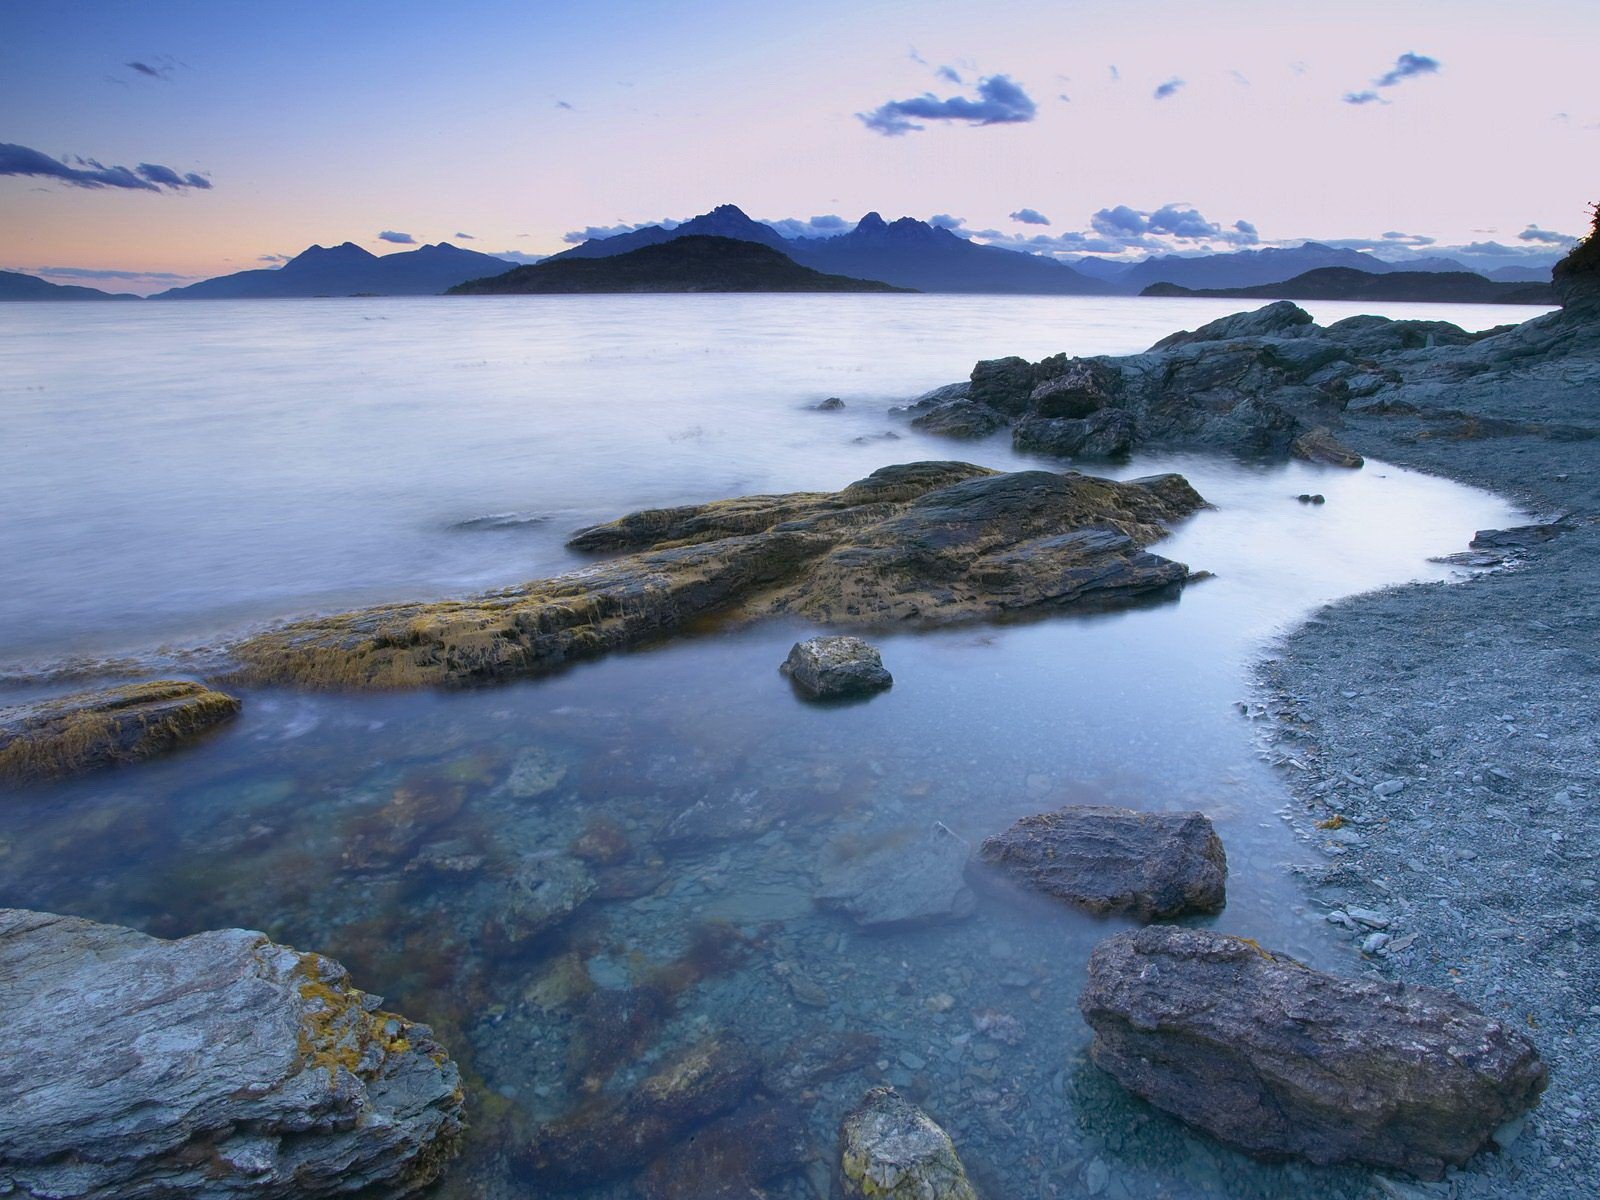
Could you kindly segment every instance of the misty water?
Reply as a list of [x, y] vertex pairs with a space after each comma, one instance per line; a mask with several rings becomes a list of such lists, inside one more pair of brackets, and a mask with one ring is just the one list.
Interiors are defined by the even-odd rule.
[[[1364, 1174], [1256, 1164], [1157, 1114], [1088, 1066], [1076, 998], [1089, 948], [1118, 924], [984, 890], [968, 920], [873, 936], [811, 902], [821, 858], [919, 836], [936, 821], [975, 843], [1026, 814], [1077, 801], [1208, 812], [1229, 850], [1229, 903], [1213, 924], [1333, 970], [1360, 972], [1358, 957], [1306, 903], [1290, 869], [1324, 853], [1296, 842], [1278, 815], [1286, 796], [1243, 711], [1252, 664], [1321, 603], [1390, 583], [1450, 577], [1431, 557], [1462, 550], [1474, 530], [1518, 519], [1500, 498], [1374, 461], [1361, 471], [1144, 454], [1106, 474], [1181, 471], [1216, 508], [1185, 520], [1154, 551], [1216, 574], [1175, 596], [1114, 611], [875, 636], [896, 686], [869, 702], [834, 708], [801, 703], [775, 669], [806, 624], [718, 628], [537, 680], [476, 691], [341, 695], [246, 690], [240, 720], [190, 750], [134, 768], [16, 792], [0, 808], [0, 902], [124, 923], [163, 936], [241, 925], [338, 958], [396, 1010], [431, 1023], [472, 1080], [474, 1133], [443, 1194], [521, 1196], [514, 1155], [532, 1127], [636, 1081], [676, 1049], [707, 1036], [739, 1036], [779, 1068], [846, 1043], [866, 1050], [798, 1094], [818, 1164], [831, 1162], [838, 1119], [872, 1083], [893, 1081], [945, 1125], [988, 1196], [1365, 1196]], [[888, 409], [992, 356], [1130, 352], [1235, 309], [1229, 301], [904, 296], [738, 297], [697, 296], [0, 306], [0, 704], [45, 690], [28, 672], [112, 655], [170, 668], [171, 649], [207, 647], [282, 617], [369, 602], [452, 595], [554, 573], [584, 561], [561, 545], [572, 529], [634, 509], [758, 492], [839, 487], [891, 462], [957, 457], [999, 468], [1063, 465], [1014, 454], [1006, 436], [965, 444], [920, 435]], [[581, 848], [598, 889], [559, 931], [528, 943], [496, 936], [504, 879], [518, 860]], [[1535, 315], [1529, 308], [1391, 305], [1381, 311], [1483, 328]], [[676, 836], [672, 820], [700, 800], [760, 814], [738, 830]], [[774, 1196], [817, 1195], [825, 1165], [773, 1185]], [[1324, 324], [1363, 306], [1311, 304]], [[639, 1195], [625, 1180], [573, 1195]], [[808, 407], [836, 395], [842, 412]]]

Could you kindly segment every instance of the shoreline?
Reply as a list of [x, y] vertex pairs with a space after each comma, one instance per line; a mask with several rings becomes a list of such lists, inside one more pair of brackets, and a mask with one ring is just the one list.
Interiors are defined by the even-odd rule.
[[[1591, 649], [1600, 611], [1592, 586], [1600, 561], [1593, 445], [1600, 423], [1583, 405], [1595, 367], [1582, 363], [1566, 377], [1466, 381], [1447, 403], [1493, 428], [1496, 419], [1518, 426], [1502, 436], [1428, 436], [1427, 409], [1347, 414], [1344, 434], [1355, 448], [1394, 464], [1493, 490], [1544, 520], [1562, 514], [1572, 528], [1545, 544], [1514, 552], [1509, 562], [1452, 583], [1409, 584], [1328, 604], [1277, 641], [1256, 664], [1256, 694], [1268, 711], [1262, 751], [1280, 767], [1293, 801], [1287, 820], [1324, 858], [1322, 865], [1301, 872], [1308, 896], [1348, 931], [1351, 970], [1454, 991], [1534, 1037], [1551, 1068], [1549, 1091], [1521, 1128], [1506, 1131], [1504, 1150], [1451, 1174], [1451, 1196], [1576, 1197], [1590, 1192], [1580, 1181], [1600, 1177], [1600, 1152], [1590, 1132], [1600, 1090], [1600, 921], [1592, 908], [1600, 866], [1600, 839], [1588, 817], [1600, 793], [1595, 727], [1600, 711], [1600, 658]], [[1410, 1183], [1396, 1195], [1445, 1194]], [[1554, 416], [1565, 423], [1557, 430], [1537, 426]]]

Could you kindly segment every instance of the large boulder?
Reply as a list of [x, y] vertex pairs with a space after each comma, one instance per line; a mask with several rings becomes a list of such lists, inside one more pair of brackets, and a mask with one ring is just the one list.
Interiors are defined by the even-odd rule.
[[167, 942], [124, 928], [44, 913], [0, 909], [0, 1005], [7, 1035], [0, 1042], [0, 1194], [67, 1200], [171, 1200], [220, 1196], [291, 1200], [356, 1195], [384, 1200], [414, 1195], [435, 1179], [453, 1154], [462, 1130], [463, 1096], [457, 1069], [426, 1027], [379, 1009], [380, 1000], [357, 989], [337, 962], [272, 943], [263, 933], [222, 929]]
[[822, 623], [885, 625], [910, 621], [925, 625], [989, 618], [1008, 612], [1114, 599], [1155, 591], [1185, 581], [1189, 569], [1144, 549], [1166, 533], [1165, 524], [1205, 506], [1180, 475], [1121, 483], [1072, 472], [1025, 471], [1003, 474], [960, 462], [920, 462], [884, 468], [838, 492], [761, 496], [635, 513], [575, 535], [573, 547], [621, 555], [564, 575], [457, 601], [389, 605], [302, 621], [263, 633], [233, 647], [240, 679], [325, 687], [389, 688], [429, 684], [466, 685], [553, 672], [565, 664], [665, 636], [712, 615], [729, 620], [801, 615]]
[[964, 398], [957, 398], [934, 405], [913, 418], [911, 425], [924, 432], [952, 437], [973, 439], [985, 437], [1008, 424], [1009, 416], [993, 407]]
[[859, 1105], [844, 1117], [840, 1131], [840, 1172], [844, 1195], [850, 1200], [979, 1200], [948, 1134], [925, 1113], [901, 1097], [891, 1086], [870, 1089]]
[[1032, 888], [1096, 914], [1126, 914], [1143, 921], [1219, 911], [1224, 905], [1227, 867], [1224, 849], [1209, 820], [1199, 812], [1149, 813], [1105, 806], [1074, 805], [1020, 819], [1007, 830], [982, 842], [979, 859]]
[[972, 914], [977, 903], [963, 876], [971, 845], [938, 821], [924, 830], [904, 828], [885, 833], [845, 835], [826, 845], [821, 856], [814, 899], [819, 906], [846, 914], [865, 930], [887, 932], [964, 919]]
[[1132, 449], [1136, 435], [1135, 419], [1127, 412], [1119, 409], [1102, 409], [1081, 418], [1030, 416], [1019, 421], [1013, 429], [1013, 445], [1016, 450], [1064, 457], [1113, 458], [1124, 456]]
[[807, 695], [819, 699], [847, 698], [867, 695], [891, 687], [893, 677], [884, 667], [878, 650], [860, 638], [851, 636], [826, 636], [813, 638], [794, 644], [780, 670]]
[[83, 692], [0, 710], [0, 781], [17, 783], [61, 777], [101, 768], [139, 762], [187, 743], [239, 713], [239, 700], [197, 682], [164, 680]]
[[1318, 1164], [1359, 1163], [1435, 1179], [1484, 1147], [1495, 1130], [1533, 1106], [1546, 1084], [1546, 1070], [1530, 1041], [1452, 994], [1395, 982], [1338, 978], [1261, 948], [1252, 941], [1205, 930], [1158, 926], [1121, 933], [1101, 942], [1091, 956], [1079, 1007], [1094, 1033], [1090, 1058], [1132, 1092], [1231, 1145], [1264, 1157], [1300, 1156]]

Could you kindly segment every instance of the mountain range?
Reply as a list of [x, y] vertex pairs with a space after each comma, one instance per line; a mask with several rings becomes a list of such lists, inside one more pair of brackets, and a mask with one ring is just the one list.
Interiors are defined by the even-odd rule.
[[109, 293], [95, 288], [73, 285], [58, 285], [25, 273], [6, 271], [0, 271], [0, 301], [31, 300], [135, 300], [141, 297], [125, 293]]
[[165, 291], [150, 298], [160, 300], [288, 298], [361, 295], [416, 296], [437, 295], [465, 281], [503, 272], [513, 263], [490, 255], [461, 249], [445, 242], [421, 246], [417, 250], [377, 256], [349, 241], [333, 247], [313, 245], [278, 268], [248, 270]]
[[1201, 297], [1255, 299], [1446, 302], [1451, 303], [1556, 304], [1552, 284], [1494, 281], [1470, 271], [1394, 271], [1382, 273], [1345, 267], [1324, 267], [1309, 271], [1288, 280], [1237, 288], [1189, 288], [1166, 282], [1151, 284], [1140, 293], [1148, 297]]
[[517, 267], [493, 277], [460, 284], [450, 290], [451, 295], [560, 294], [597, 293], [667, 293], [894, 292], [904, 290], [885, 283], [822, 273], [800, 265], [776, 248], [749, 241], [716, 236], [688, 235], [609, 256], [559, 258]]

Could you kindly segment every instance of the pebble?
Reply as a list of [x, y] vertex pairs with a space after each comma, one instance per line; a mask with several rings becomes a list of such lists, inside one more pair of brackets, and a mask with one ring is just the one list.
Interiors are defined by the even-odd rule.
[[912, 1051], [907, 1050], [900, 1052], [899, 1059], [902, 1065], [913, 1071], [919, 1071], [927, 1067], [927, 1061]]
[[1349, 917], [1372, 929], [1387, 929], [1390, 923], [1389, 919], [1378, 911], [1351, 906], [1346, 911]]
[[1406, 781], [1402, 779], [1391, 779], [1379, 783], [1373, 787], [1374, 793], [1381, 797], [1385, 797], [1396, 794], [1403, 790], [1406, 785]]
[[1373, 955], [1380, 953], [1392, 940], [1389, 934], [1378, 932], [1374, 932], [1366, 937], [1361, 944], [1362, 953]]

